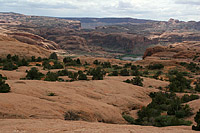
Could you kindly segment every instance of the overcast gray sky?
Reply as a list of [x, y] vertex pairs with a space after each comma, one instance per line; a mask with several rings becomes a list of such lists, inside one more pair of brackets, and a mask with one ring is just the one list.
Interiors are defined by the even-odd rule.
[[191, 20], [200, 21], [200, 0], [0, 0], [0, 12], [15, 12], [24, 14], [29, 15], [50, 16], [65, 17], [129, 17], [145, 19], [162, 20], [168, 20], [169, 18], [173, 18], [182, 20], [187, 21]]

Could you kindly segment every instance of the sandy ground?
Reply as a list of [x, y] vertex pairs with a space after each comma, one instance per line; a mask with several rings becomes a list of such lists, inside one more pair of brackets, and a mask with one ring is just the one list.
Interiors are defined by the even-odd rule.
[[161, 128], [155, 127], [146, 126], [126, 125], [111, 124], [99, 123], [94, 123], [79, 121], [67, 121], [56, 119], [51, 120], [41, 119], [5, 119], [1, 119], [0, 122], [0, 133], [194, 133], [192, 132], [197, 133], [197, 132], [191, 130], [191, 127], [180, 126], [178, 127], [165, 127]]

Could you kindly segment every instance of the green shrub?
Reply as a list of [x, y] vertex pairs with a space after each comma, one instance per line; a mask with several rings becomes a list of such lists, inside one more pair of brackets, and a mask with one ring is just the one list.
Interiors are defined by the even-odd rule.
[[91, 75], [93, 76], [92, 79], [93, 80], [103, 80], [103, 78], [106, 73], [106, 72], [99, 67], [97, 68], [92, 70]]
[[119, 75], [118, 71], [114, 71], [110, 74], [108, 75], [110, 76], [118, 76]]
[[[146, 107], [143, 107], [142, 109], [138, 111], [138, 119], [135, 120], [136, 124], [142, 125], [146, 125], [161, 126], [168, 126], [185, 125], [189, 125], [192, 123], [188, 121], [185, 121], [181, 118], [187, 117], [192, 115], [191, 108], [190, 109], [189, 105], [183, 105], [180, 98], [177, 97], [175, 93], [169, 93], [157, 92], [153, 92], [148, 95], [152, 98], [152, 102]], [[167, 112], [167, 114], [166, 116], [162, 116], [161, 113], [164, 113]]]
[[129, 73], [130, 72], [126, 69], [122, 69], [120, 72], [120, 75], [123, 76], [130, 76]]
[[87, 80], [87, 75], [82, 73], [80, 75], [79, 73], [78, 80]]
[[60, 62], [56, 61], [55, 61], [53, 66], [51, 66], [51, 69], [63, 69], [64, 68], [62, 64]]
[[58, 60], [57, 54], [54, 52], [49, 56], [49, 59]]
[[149, 75], [149, 71], [147, 70], [143, 72], [143, 75]]
[[28, 66], [29, 64], [27, 60], [23, 58], [19, 63], [18, 61], [18, 66]]
[[10, 92], [10, 86], [7, 84], [6, 84], [4, 79], [8, 79], [5, 77], [3, 77], [0, 73], [0, 93], [6, 93]]
[[57, 73], [49, 72], [46, 74], [46, 78], [43, 80], [48, 81], [57, 81], [58, 79], [58, 74]]
[[175, 126], [184, 125], [189, 126], [193, 123], [192, 122], [183, 120], [184, 119], [179, 119], [174, 116], [159, 116], [157, 117], [156, 117], [155, 121], [154, 126], [160, 127], [171, 126]]
[[143, 86], [143, 82], [142, 84], [143, 78], [140, 78], [140, 76], [138, 76], [134, 77], [134, 78], [130, 80], [128, 79], [123, 82], [134, 84], [132, 85]]
[[98, 65], [100, 65], [102, 63], [97, 60], [96, 59], [93, 63], [93, 64]]
[[194, 126], [193, 124], [192, 129], [193, 130], [200, 131], [200, 110], [199, 110], [194, 118], [194, 119], [197, 124], [197, 126]]
[[200, 83], [196, 84], [195, 89], [195, 91], [200, 92], [200, 84], [198, 84]]
[[128, 68], [132, 66], [132, 63], [126, 63], [124, 66], [124, 68]]
[[42, 66], [43, 64], [43, 69], [49, 69], [47, 70], [51, 69], [51, 65], [50, 65], [48, 60], [44, 60], [46, 61], [43, 61]]
[[65, 57], [63, 60], [63, 62], [64, 62], [66, 66], [78, 66], [82, 65], [80, 59], [78, 58], [77, 60], [73, 60], [69, 57]]
[[64, 70], [59, 71], [56, 73], [60, 76], [68, 76], [69, 71], [68, 73], [68, 71], [64, 69]]
[[64, 118], [66, 120], [76, 121], [80, 120], [80, 116], [78, 115], [79, 114], [73, 111], [69, 111], [65, 113]]
[[134, 85], [143, 86], [143, 82], [142, 84], [143, 81], [143, 78], [140, 78], [140, 76], [135, 76], [137, 77], [133, 78], [132, 84]]
[[131, 70], [136, 70], [137, 68], [137, 66], [133, 65], [131, 66]]
[[175, 76], [174, 78], [174, 76], [170, 77], [170, 83], [169, 87], [170, 91], [175, 92], [184, 92], [185, 89], [191, 89], [190, 82], [191, 84], [191, 81], [186, 79], [183, 75], [182, 73], [177, 73]]
[[31, 80], [39, 80], [45, 75], [41, 73], [40, 73], [37, 68], [33, 67], [33, 68], [30, 69], [32, 70], [27, 71], [26, 79]]
[[112, 65], [112, 66], [115, 70], [122, 69], [122, 67], [117, 65]]
[[49, 96], [56, 96], [54, 92], [53, 94], [52, 92], [47, 95]]
[[131, 80], [128, 79], [123, 82], [130, 83], [131, 83]]
[[182, 103], [186, 103], [190, 101], [192, 101], [200, 98], [199, 97], [198, 95], [193, 95], [193, 94], [189, 96], [190, 95], [186, 94], [181, 98]]
[[111, 63], [109, 62], [104, 62], [101, 64], [103, 68], [111, 68]]
[[66, 63], [64, 64], [69, 63], [73, 61], [70, 57], [65, 57], [63, 60], [63, 62]]
[[150, 65], [149, 64], [148, 69], [152, 70], [157, 69], [163, 69], [164, 67], [164, 65], [160, 64], [152, 64], [154, 65]]
[[156, 72], [156, 73], [153, 77], [154, 79], [158, 79], [158, 78], [162, 73], [162, 71], [160, 71]]
[[200, 70], [200, 68], [196, 63], [190, 62], [189, 64], [184, 62], [182, 62], [179, 64], [185, 67], [192, 72], [196, 72], [196, 71]]
[[123, 118], [130, 124], [135, 124], [135, 119], [132, 117], [128, 115], [122, 115]]
[[16, 55], [15, 55], [11, 57], [11, 60], [15, 62], [18, 62], [19, 61], [19, 57]]
[[36, 61], [35, 56], [32, 56], [31, 59], [32, 62], [35, 62]]
[[76, 60], [76, 63], [79, 65], [81, 65], [81, 62], [79, 58]]
[[69, 79], [70, 77], [72, 81], [78, 80], [78, 73], [74, 72], [75, 73], [69, 72], [68, 75]]
[[142, 76], [142, 73], [137, 69], [136, 69], [132, 71], [132, 76]]
[[182, 105], [181, 103], [181, 99], [177, 98], [174, 100], [173, 101], [168, 108], [167, 114], [170, 115], [174, 115], [178, 118], [182, 118], [187, 117], [192, 115], [192, 109], [188, 106], [190, 105], [185, 104], [187, 105]]
[[12, 62], [5, 62], [3, 65], [3, 70], [9, 70], [10, 71], [18, 69], [18, 67]]
[[11, 60], [12, 57], [11, 54], [8, 54], [7, 56], [7, 60]]
[[43, 61], [42, 60], [41, 56], [40, 58], [39, 56], [36, 61], [39, 62]]

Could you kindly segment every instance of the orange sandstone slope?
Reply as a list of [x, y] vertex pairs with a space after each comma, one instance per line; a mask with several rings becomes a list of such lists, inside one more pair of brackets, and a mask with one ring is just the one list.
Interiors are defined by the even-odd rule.
[[16, 40], [15, 39], [8, 36], [4, 34], [5, 35], [0, 35], [0, 57], [3, 58], [7, 56], [8, 54], [17, 55], [20, 57], [30, 58], [31, 56], [40, 57], [38, 56], [45, 58], [43, 57], [47, 57], [49, 56], [51, 52], [48, 50], [39, 46], [27, 44], [28, 43], [23, 43]]

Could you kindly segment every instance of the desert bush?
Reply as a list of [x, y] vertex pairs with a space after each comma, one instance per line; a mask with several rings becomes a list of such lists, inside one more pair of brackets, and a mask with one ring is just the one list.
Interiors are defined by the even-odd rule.
[[200, 83], [197, 83], [195, 87], [195, 91], [200, 92]]
[[56, 61], [54, 61], [54, 65], [50, 67], [52, 68], [50, 69], [63, 69], [64, 68], [62, 64], [60, 62]]
[[150, 65], [149, 64], [148, 69], [152, 70], [157, 69], [163, 69], [164, 67], [164, 65], [160, 64], [152, 64], [154, 65]]
[[63, 60], [64, 63], [69, 63], [73, 61], [70, 57], [65, 57]]
[[15, 62], [18, 62], [19, 61], [19, 57], [16, 55], [15, 55], [11, 57], [11, 60]]
[[9, 70], [10, 71], [18, 69], [18, 65], [17, 67], [13, 62], [5, 62], [3, 65], [3, 70]]
[[52, 92], [47, 95], [49, 96], [56, 96], [55, 93]]
[[132, 117], [128, 115], [122, 115], [123, 118], [130, 124], [135, 124], [135, 119]]
[[129, 79], [128, 79], [123, 82], [130, 83], [131, 83], [131, 80]]
[[154, 125], [155, 126], [159, 127], [172, 126], [184, 125], [189, 126], [193, 123], [192, 122], [183, 120], [184, 119], [179, 119], [174, 116], [160, 116], [156, 117]]
[[8, 54], [7, 56], [7, 60], [11, 60], [12, 57], [11, 54]]
[[78, 80], [87, 80], [87, 75], [83, 73], [80, 73], [78, 77]]
[[117, 65], [112, 65], [112, 68], [116, 69], [114, 70], [122, 69], [122, 67]]
[[156, 73], [153, 77], [154, 79], [158, 79], [158, 78], [162, 73], [162, 71], [160, 71], [156, 72]]
[[131, 66], [131, 70], [136, 70], [137, 68], [137, 66], [133, 65]]
[[36, 61], [36, 57], [34, 56], [32, 56], [31, 59], [32, 62], [35, 62]]
[[92, 77], [93, 75], [92, 80], [103, 80], [103, 78], [106, 73], [106, 72], [99, 67], [95, 69], [94, 68], [91, 72]]
[[65, 113], [64, 118], [66, 120], [76, 121], [80, 120], [80, 116], [76, 113], [73, 111], [69, 111]]
[[200, 109], [195, 116], [194, 119], [197, 124], [196, 126], [194, 125], [192, 126], [192, 130], [200, 131]]
[[54, 52], [49, 56], [49, 59], [58, 60], [57, 54]]
[[189, 64], [185, 62], [182, 62], [179, 64], [185, 67], [192, 72], [196, 72], [196, 71], [200, 70], [200, 68], [196, 63], [190, 62]]
[[124, 66], [124, 68], [128, 68], [132, 66], [132, 63], [126, 63]]
[[143, 78], [139, 77], [141, 76], [135, 76], [137, 77], [133, 78], [132, 84], [134, 85], [143, 86], [143, 82], [142, 84], [143, 81]]
[[174, 115], [178, 118], [182, 118], [187, 117], [192, 115], [192, 109], [188, 106], [190, 105], [185, 104], [187, 105], [183, 105], [180, 103], [182, 103], [180, 98], [177, 98], [173, 100], [173, 101], [168, 108], [167, 113], [169, 115]]
[[120, 71], [120, 75], [123, 76], [130, 76], [129, 71], [127, 69], [123, 69]]
[[42, 64], [43, 65], [43, 69], [51, 69], [51, 65], [50, 65], [48, 60], [44, 60]]
[[18, 66], [28, 66], [29, 64], [27, 60], [23, 58], [19, 63]]
[[47, 81], [57, 81], [58, 79], [58, 74], [57, 73], [49, 72], [46, 74], [46, 76], [44, 80]]
[[8, 78], [4, 77], [0, 74], [0, 93], [6, 93], [10, 92], [10, 87], [6, 82], [5, 84], [5, 79], [6, 79]]
[[134, 77], [134, 78], [130, 80], [128, 79], [123, 82], [134, 84], [132, 85], [143, 86], [143, 82], [142, 84], [143, 80], [143, 78], [139, 77], [141, 76], [138, 76]]
[[136, 69], [132, 71], [131, 74], [133, 76], [142, 76], [142, 73], [137, 69]]
[[76, 60], [76, 63], [79, 65], [81, 65], [81, 62], [79, 58]]
[[119, 75], [118, 71], [114, 71], [107, 76], [118, 76]]
[[191, 89], [190, 82], [191, 84], [191, 81], [186, 79], [183, 75], [182, 73], [177, 73], [174, 78], [174, 76], [171, 76], [169, 80], [170, 80], [170, 84], [169, 87], [170, 91], [175, 92], [184, 92], [185, 89]]
[[[153, 92], [148, 95], [152, 98], [152, 102], [146, 107], [144, 107], [139, 111], [138, 112], [138, 119], [135, 120], [136, 124], [142, 125], [146, 125], [161, 126], [168, 126], [185, 125], [189, 125], [192, 123], [188, 121], [185, 121], [181, 118], [187, 117], [192, 115], [191, 108], [190, 109], [189, 105], [183, 105], [180, 98], [177, 97], [175, 93], [169, 93], [157, 92]], [[165, 116], [161, 115], [161, 113], [167, 113]]]
[[63, 59], [63, 63], [64, 62], [66, 66], [78, 66], [82, 65], [80, 59], [79, 58], [76, 60], [71, 59], [71, 57], [66, 57]]
[[200, 98], [198, 97], [200, 96], [196, 95], [192, 94], [192, 95], [185, 94], [181, 99], [182, 103], [186, 103], [190, 101], [192, 101]]
[[39, 80], [45, 75], [41, 73], [40, 73], [38, 69], [34, 67], [32, 68], [30, 69], [32, 70], [27, 71], [26, 79], [31, 80]]
[[60, 76], [68, 76], [69, 71], [68, 73], [68, 71], [64, 69], [64, 70], [59, 71], [56, 73]]
[[98, 65], [102, 64], [101, 63], [100, 61], [96, 60], [93, 62], [93, 64]]
[[73, 81], [78, 80], [78, 73], [77, 72], [71, 73], [73, 72], [69, 72], [68, 75], [69, 79], [70, 77], [72, 82]]
[[147, 70], [145, 71], [143, 71], [143, 75], [149, 75], [149, 71]]
[[111, 68], [111, 63], [109, 62], [104, 62], [101, 64], [103, 68]]
[[36, 60], [37, 62], [41, 62], [43, 59], [40, 57], [39, 56]]

